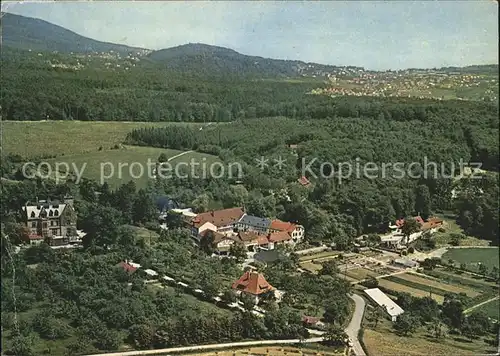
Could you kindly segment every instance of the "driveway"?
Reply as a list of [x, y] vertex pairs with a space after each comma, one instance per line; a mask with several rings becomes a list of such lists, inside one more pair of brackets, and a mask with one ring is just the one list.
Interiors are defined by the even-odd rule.
[[362, 321], [365, 308], [365, 302], [363, 298], [358, 295], [354, 294], [349, 296], [355, 303], [355, 310], [352, 317], [351, 321], [345, 331], [349, 337], [353, 344], [352, 348], [356, 356], [366, 356], [366, 355], [358, 339], [358, 333], [361, 327], [361, 323]]

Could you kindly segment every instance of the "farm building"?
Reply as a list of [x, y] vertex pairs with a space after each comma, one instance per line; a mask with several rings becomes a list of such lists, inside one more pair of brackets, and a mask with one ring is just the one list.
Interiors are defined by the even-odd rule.
[[372, 301], [373, 301], [379, 306], [383, 308], [391, 318], [392, 321], [396, 321], [398, 315], [402, 314], [405, 311], [390, 298], [378, 288], [373, 288], [364, 290], [364, 291]]
[[394, 262], [394, 264], [404, 267], [411, 268], [417, 267], [419, 266], [418, 262], [408, 259], [395, 259]]

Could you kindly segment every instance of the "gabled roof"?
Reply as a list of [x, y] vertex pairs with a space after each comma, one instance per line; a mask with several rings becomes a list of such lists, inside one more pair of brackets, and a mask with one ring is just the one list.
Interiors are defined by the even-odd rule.
[[232, 284], [232, 288], [240, 291], [254, 295], [259, 295], [270, 292], [274, 289], [266, 280], [262, 274], [255, 272], [246, 271], [240, 279]]
[[284, 222], [278, 219], [275, 219], [274, 221], [273, 219], [270, 225], [270, 229], [274, 230], [283, 231], [292, 232], [295, 230], [296, 226], [295, 224], [288, 222]]
[[217, 227], [221, 227], [239, 221], [244, 214], [244, 210], [240, 207], [232, 208], [226, 209], [207, 212], [199, 214], [191, 220], [192, 226], [198, 227], [202, 226], [204, 223], [209, 222]]
[[291, 237], [289, 233], [285, 231], [277, 231], [279, 232], [274, 232], [269, 234], [268, 236], [268, 240], [271, 242], [278, 242], [287, 241], [291, 239]]
[[320, 320], [321, 319], [317, 317], [307, 316], [303, 315], [305, 316], [302, 316], [302, 322], [311, 325], [313, 325], [319, 322]]
[[397, 316], [403, 313], [405, 311], [383, 292], [377, 288], [373, 288], [371, 289], [365, 289], [364, 292], [376, 303], [381, 307], [384, 307], [387, 312], [390, 316]]
[[131, 273], [135, 272], [138, 268], [138, 267], [133, 266], [129, 263], [124, 261], [121, 262], [117, 265], [122, 268], [127, 272]]
[[271, 223], [271, 219], [263, 218], [245, 214], [239, 221], [239, 222], [256, 228], [260, 228], [267, 229]]
[[[395, 225], [399, 228], [400, 228], [404, 225], [405, 219], [398, 219], [400, 220], [396, 220]], [[424, 220], [419, 216], [415, 216], [417, 217], [413, 217], [420, 225], [424, 224]]]
[[39, 219], [44, 213], [46, 218], [58, 218], [63, 212], [67, 204], [55, 202], [40, 202], [33, 205], [27, 205], [22, 207], [23, 212], [25, 212], [28, 220], [35, 219]]
[[246, 242], [255, 240], [259, 238], [259, 234], [255, 232], [251, 231], [240, 231], [242, 232], [238, 232], [238, 237], [242, 242]]
[[432, 217], [422, 224], [421, 225], [421, 229], [425, 231], [430, 229], [435, 228], [442, 225], [443, 224], [443, 220], [436, 217]]
[[307, 186], [311, 184], [309, 180], [304, 176], [300, 177], [297, 181], [300, 182], [298, 183], [304, 186]]
[[29, 234], [28, 237], [29, 240], [42, 240], [45, 239], [41, 236], [37, 234]]

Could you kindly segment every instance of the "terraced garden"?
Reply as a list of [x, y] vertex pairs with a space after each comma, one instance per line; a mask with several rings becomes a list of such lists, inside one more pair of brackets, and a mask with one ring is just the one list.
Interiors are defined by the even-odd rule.
[[379, 286], [387, 290], [391, 290], [397, 292], [402, 292], [407, 293], [413, 296], [422, 298], [431, 296], [434, 299], [439, 303], [443, 303], [444, 299], [443, 295], [438, 294], [434, 293], [432, 294], [427, 290], [421, 288], [421, 285], [410, 286], [389, 280], [385, 278], [379, 280]]
[[479, 279], [474, 279], [472, 275], [462, 274], [464, 275], [458, 275], [443, 269], [438, 269], [431, 271], [424, 271], [426, 275], [418, 274], [410, 272], [386, 277], [379, 279], [379, 286], [391, 291], [401, 292], [405, 292], [417, 297], [421, 297], [430, 296], [437, 301], [441, 303], [444, 299], [444, 295], [448, 293], [453, 293], [458, 294], [462, 293], [466, 295], [470, 298], [467, 303], [468, 307], [471, 307], [495, 297], [498, 293], [498, 286], [494, 283]]
[[361, 280], [365, 279], [370, 276], [373, 277], [377, 277], [380, 275], [379, 274], [373, 271], [363, 268], [355, 268], [357, 269], [352, 269], [347, 271], [347, 276], [357, 280]]
[[431, 277], [424, 277], [411, 273], [406, 273], [395, 276], [387, 277], [385, 279], [413, 287], [423, 289], [430, 292], [438, 294], [443, 295], [449, 292], [458, 294], [463, 293], [472, 298], [482, 294], [473, 289], [459, 286], [451, 284], [441, 282], [438, 280]]

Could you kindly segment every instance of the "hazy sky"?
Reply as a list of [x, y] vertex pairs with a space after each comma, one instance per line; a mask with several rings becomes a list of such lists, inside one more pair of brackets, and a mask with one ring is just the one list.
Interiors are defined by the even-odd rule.
[[297, 2], [273, 2], [269, 1], [253, 2], [228, 1], [224, 2], [128, 2], [2, 3], [2, 9], [16, 14], [43, 19], [94, 39], [154, 49], [159, 49], [192, 42], [198, 42], [228, 47], [245, 54], [274, 58], [293, 59], [337, 65], [356, 65], [371, 69], [395, 69], [413, 67], [438, 67], [442, 66], [498, 63], [498, 4], [491, 0], [470, 0], [466, 1], [429, 1], [413, 2], [409, 1]]

